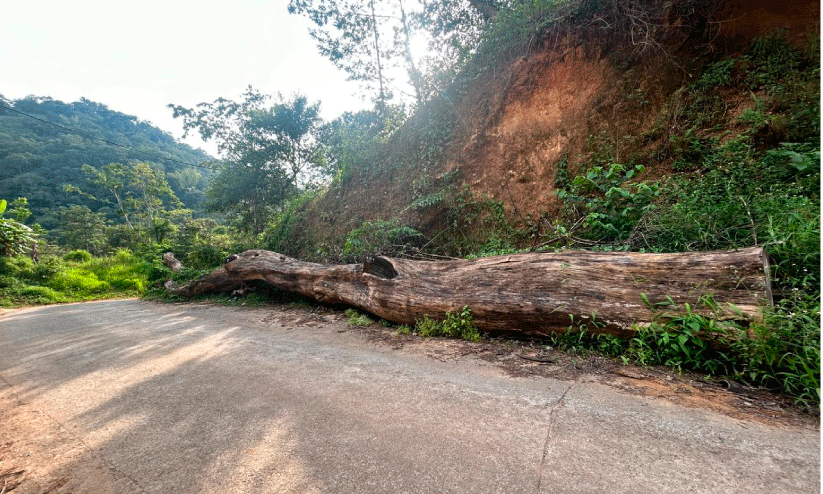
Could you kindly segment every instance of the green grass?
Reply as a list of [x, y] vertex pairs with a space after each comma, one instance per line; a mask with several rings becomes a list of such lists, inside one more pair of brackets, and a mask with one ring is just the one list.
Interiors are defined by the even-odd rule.
[[375, 323], [375, 322], [366, 315], [354, 309], [347, 309], [344, 313], [348, 318], [348, 322], [349, 326], [356, 326], [363, 327], [370, 326]]
[[22, 256], [8, 257], [0, 257], [0, 307], [15, 307], [45, 304], [75, 302], [101, 299], [138, 296], [144, 292], [151, 266], [127, 250], [119, 250], [111, 256], [93, 258], [84, 251], [72, 251], [63, 258], [48, 255], [35, 264], [30, 258]]
[[820, 408], [820, 310], [819, 295], [807, 294], [796, 291], [793, 300], [784, 299], [766, 311], [763, 322], [752, 323], [748, 328], [718, 318], [722, 311], [709, 299], [703, 299], [704, 306], [714, 309], [718, 317], [709, 317], [695, 313], [692, 307], [686, 306], [681, 316], [661, 318], [647, 326], [637, 326], [631, 339], [588, 331], [585, 326], [572, 324], [567, 331], [550, 338], [550, 346], [575, 354], [597, 353], [621, 360], [624, 364], [633, 363], [644, 366], [655, 365], [666, 366], [677, 372], [694, 371], [716, 378], [730, 378], [794, 397], [798, 405], [812, 412]]

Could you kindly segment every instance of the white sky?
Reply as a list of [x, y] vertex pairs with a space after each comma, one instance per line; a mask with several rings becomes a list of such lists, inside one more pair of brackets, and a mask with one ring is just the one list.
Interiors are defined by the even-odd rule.
[[[48, 96], [68, 103], [83, 97], [105, 104], [113, 110], [137, 116], [178, 137], [182, 136], [182, 122], [172, 118], [168, 103], [189, 107], [221, 97], [237, 100], [248, 84], [267, 94], [281, 93], [287, 96], [298, 90], [312, 101], [321, 100], [321, 115], [328, 121], [344, 111], [355, 111], [369, 106], [356, 97], [357, 84], [346, 81], [345, 74], [320, 55], [308, 33], [308, 21], [287, 11], [288, 0], [144, 0], [137, 2], [118, 2], [110, 0], [0, 0], [3, 23], [0, 33], [0, 94], [12, 100], [29, 95]], [[186, 142], [216, 155], [215, 147], [189, 137]]]

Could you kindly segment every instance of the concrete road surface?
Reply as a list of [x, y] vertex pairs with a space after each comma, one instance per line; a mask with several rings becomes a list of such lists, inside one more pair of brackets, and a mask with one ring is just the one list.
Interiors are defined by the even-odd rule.
[[259, 493], [820, 493], [820, 432], [813, 427], [776, 426], [735, 419], [700, 409], [684, 408], [664, 400], [634, 396], [594, 382], [511, 377], [477, 359], [439, 360], [370, 343], [335, 315], [288, 321], [270, 311], [197, 305], [171, 305], [125, 300], [24, 309], [0, 316], [0, 473], [19, 484], [14, 492], [198, 493], [202, 492]]

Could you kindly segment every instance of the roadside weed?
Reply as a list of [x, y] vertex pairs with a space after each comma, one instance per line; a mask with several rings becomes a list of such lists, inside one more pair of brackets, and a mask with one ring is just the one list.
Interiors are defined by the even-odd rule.
[[364, 314], [354, 309], [349, 309], [345, 310], [344, 315], [348, 317], [348, 326], [360, 326], [364, 327], [374, 324], [374, 321]]
[[458, 311], [452, 312], [446, 312], [446, 316], [445, 320], [441, 321], [426, 317], [418, 321], [415, 328], [419, 335], [423, 337], [440, 337], [461, 338], [470, 341], [480, 341], [481, 337], [479, 331], [474, 325], [472, 321], [471, 310], [466, 305]]

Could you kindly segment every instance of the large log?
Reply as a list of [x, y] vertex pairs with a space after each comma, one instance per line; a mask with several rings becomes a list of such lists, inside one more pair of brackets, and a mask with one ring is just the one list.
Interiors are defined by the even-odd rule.
[[470, 306], [474, 323], [483, 331], [517, 331], [527, 334], [542, 335], [567, 330], [571, 321], [589, 323], [592, 329], [615, 334], [629, 334], [633, 323], [651, 322], [656, 315], [641, 298], [642, 293], [652, 305], [670, 300], [675, 304], [665, 310], [682, 310], [688, 302], [696, 312], [708, 313], [709, 309], [701, 307], [701, 296], [708, 295], [721, 307], [735, 306], [736, 310], [727, 310], [728, 316], [750, 320], [758, 318], [762, 307], [772, 303], [768, 259], [762, 247], [725, 251], [657, 254], [646, 253], [569, 251], [553, 253], [524, 253], [467, 260], [429, 261], [373, 257], [363, 264], [326, 265], [304, 262], [270, 251], [250, 250], [230, 257], [224, 266], [186, 286], [172, 289], [177, 294], [187, 296], [224, 289], [243, 281], [262, 280], [281, 289], [299, 293], [322, 302], [349, 304], [396, 323], [413, 324], [425, 316], [442, 319], [446, 312]]

